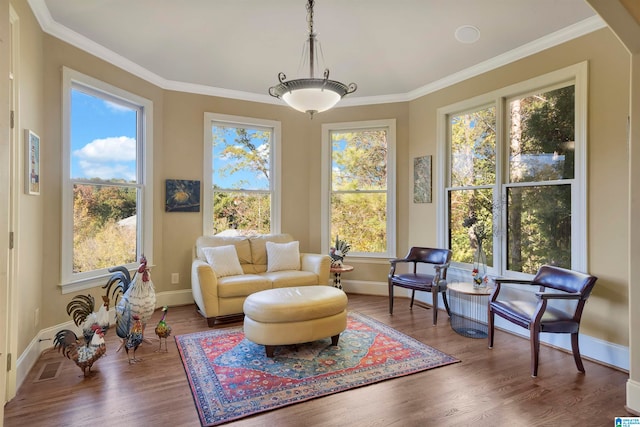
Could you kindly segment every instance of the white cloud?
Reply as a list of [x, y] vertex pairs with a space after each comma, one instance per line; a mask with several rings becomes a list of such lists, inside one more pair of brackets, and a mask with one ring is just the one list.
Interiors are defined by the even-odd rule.
[[79, 176], [83, 176], [89, 178], [114, 179], [124, 179], [130, 181], [136, 180], [135, 162], [136, 158], [136, 144], [135, 139], [128, 137], [120, 136], [94, 140], [83, 147], [73, 152], [73, 156], [76, 160], [81, 172]]
[[73, 152], [73, 155], [79, 159], [94, 162], [100, 162], [123, 161], [121, 162], [134, 161], [136, 158], [136, 143], [135, 139], [129, 137], [121, 136], [94, 140], [80, 149]]
[[133, 171], [131, 167], [125, 164], [121, 163], [120, 164], [112, 162], [107, 164], [105, 163], [98, 163], [87, 161], [80, 161], [79, 164], [84, 176], [90, 178], [113, 179], [124, 179], [128, 181], [135, 181], [136, 177], [135, 171]]
[[104, 105], [112, 112], [130, 112], [135, 111], [130, 107], [126, 106], [112, 102], [108, 101], [104, 101]]

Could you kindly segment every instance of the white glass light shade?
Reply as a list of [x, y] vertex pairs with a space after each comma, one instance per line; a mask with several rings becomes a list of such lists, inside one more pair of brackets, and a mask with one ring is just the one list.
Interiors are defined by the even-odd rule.
[[310, 113], [314, 113], [326, 111], [336, 105], [341, 98], [339, 94], [330, 90], [315, 88], [308, 88], [306, 89], [297, 89], [286, 93], [282, 95], [282, 99], [291, 107], [301, 112]]
[[299, 111], [307, 113], [312, 117], [316, 113], [325, 111], [335, 106], [342, 97], [355, 91], [358, 87], [354, 82], [347, 85], [337, 81], [329, 80], [329, 69], [324, 69], [323, 78], [314, 78], [314, 65], [317, 61], [316, 55], [317, 49], [316, 35], [313, 30], [313, 12], [314, 0], [308, 0], [307, 9], [308, 14], [307, 21], [309, 28], [308, 42], [304, 52], [308, 51], [308, 56], [303, 53], [303, 57], [309, 57], [309, 78], [304, 78], [286, 81], [286, 75], [282, 72], [278, 74], [279, 84], [269, 88], [269, 94], [274, 97], [282, 99], [290, 106]]

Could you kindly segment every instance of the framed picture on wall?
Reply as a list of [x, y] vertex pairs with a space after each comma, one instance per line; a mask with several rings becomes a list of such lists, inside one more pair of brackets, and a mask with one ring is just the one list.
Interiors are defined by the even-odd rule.
[[431, 182], [432, 158], [431, 154], [426, 156], [418, 157], [414, 158], [414, 194], [413, 199], [414, 203], [432, 203], [432, 186]]
[[186, 180], [166, 179], [166, 195], [165, 212], [200, 212], [200, 181], [194, 180]]
[[40, 195], [40, 164], [41, 160], [40, 155], [40, 137], [32, 131], [27, 129], [25, 132], [25, 148], [26, 152], [25, 156], [26, 160], [25, 171], [25, 190], [28, 195]]

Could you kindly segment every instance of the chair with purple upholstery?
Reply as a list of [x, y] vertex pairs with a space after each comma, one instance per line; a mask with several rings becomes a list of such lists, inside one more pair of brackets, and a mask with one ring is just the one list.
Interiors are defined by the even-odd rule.
[[[446, 277], [451, 257], [451, 251], [447, 249], [443, 249], [420, 247], [412, 247], [404, 258], [396, 259], [390, 261], [391, 265], [388, 277], [389, 297], [389, 312], [393, 315], [393, 302], [394, 286], [396, 286], [412, 290], [410, 308], [412, 308], [414, 301], [415, 291], [424, 291], [431, 292], [432, 296], [433, 316], [433, 324], [437, 325], [438, 305], [438, 294], [442, 294], [443, 301], [447, 312], [450, 317], [450, 311], [446, 296], [446, 287], [447, 289]], [[409, 273], [396, 274], [396, 270], [397, 264], [408, 263], [413, 264]], [[418, 265], [425, 264], [433, 268], [433, 273], [429, 272], [418, 272]]]
[[[598, 278], [590, 275], [554, 266], [543, 265], [531, 281], [512, 279], [496, 279], [494, 289], [489, 300], [488, 313], [488, 334], [489, 348], [493, 348], [494, 332], [494, 317], [497, 315], [530, 331], [531, 357], [531, 377], [537, 377], [540, 341], [539, 336], [540, 332], [571, 334], [571, 342], [574, 359], [578, 370], [584, 374], [585, 370], [581, 359], [578, 342], [580, 322], [584, 306]], [[513, 284], [537, 287], [539, 289], [531, 295], [532, 299], [520, 298], [515, 299], [500, 295], [502, 284]], [[573, 301], [573, 304], [549, 304], [550, 301]]]

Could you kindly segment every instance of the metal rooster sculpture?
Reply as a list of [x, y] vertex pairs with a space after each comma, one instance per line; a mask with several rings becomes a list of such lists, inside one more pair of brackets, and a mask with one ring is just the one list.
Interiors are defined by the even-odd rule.
[[[143, 340], [143, 326], [139, 316], [136, 314], [132, 315], [133, 324], [123, 344], [128, 358], [129, 364], [135, 363], [142, 360], [136, 358], [135, 353], [137, 349]], [[132, 349], [132, 354], [130, 357], [129, 352]]]
[[[144, 340], [144, 330], [155, 309], [156, 299], [155, 290], [151, 280], [146, 258], [142, 256], [140, 260], [140, 265], [132, 280], [127, 268], [123, 266], [115, 267], [108, 270], [113, 273], [106, 285], [102, 287], [106, 289], [107, 298], [110, 294], [112, 299], [119, 299], [116, 308], [116, 334], [123, 340], [118, 352], [124, 345], [127, 350], [136, 349], [141, 343], [134, 344], [137, 339]], [[141, 360], [134, 357], [128, 362]], [[134, 316], [138, 317], [137, 321]]]
[[67, 306], [67, 313], [72, 317], [75, 324], [82, 329], [83, 339], [79, 339], [73, 331], [67, 329], [59, 331], [54, 338], [54, 348], [63, 353], [63, 355], [72, 360], [81, 368], [85, 377], [90, 376], [92, 364], [106, 353], [104, 335], [109, 327], [109, 321], [107, 301], [104, 297], [104, 303], [96, 313], [94, 298], [89, 294], [75, 296]]
[[165, 320], [168, 310], [168, 306], [165, 305], [162, 310], [163, 314], [161, 319], [158, 323], [155, 329], [155, 333], [159, 338], [160, 345], [158, 350], [155, 351], [159, 352], [162, 351], [162, 343], [164, 338], [165, 347], [165, 352], [168, 352], [167, 342], [167, 338], [170, 336], [172, 328], [167, 324]]

